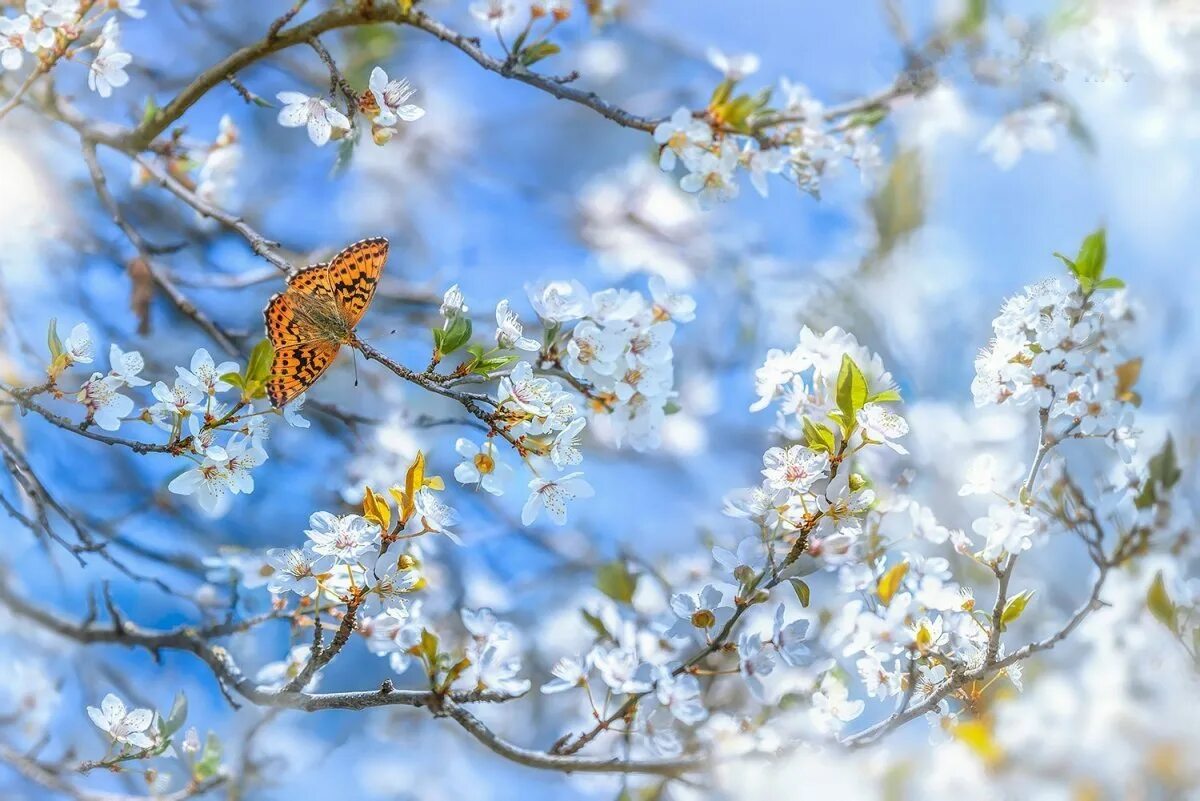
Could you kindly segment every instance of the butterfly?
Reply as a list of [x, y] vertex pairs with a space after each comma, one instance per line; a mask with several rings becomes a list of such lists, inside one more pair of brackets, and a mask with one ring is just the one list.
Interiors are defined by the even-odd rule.
[[308, 389], [331, 365], [342, 346], [354, 342], [354, 330], [370, 305], [387, 257], [389, 244], [386, 238], [370, 238], [351, 244], [326, 263], [317, 264], [295, 272], [288, 278], [286, 291], [273, 295], [264, 311], [267, 335], [275, 351], [270, 376], [266, 385], [268, 397], [275, 407], [282, 407]]

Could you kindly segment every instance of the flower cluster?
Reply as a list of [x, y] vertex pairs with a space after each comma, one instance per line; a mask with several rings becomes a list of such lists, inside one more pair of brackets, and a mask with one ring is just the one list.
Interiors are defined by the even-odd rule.
[[421, 664], [433, 686], [464, 692], [491, 692], [509, 696], [517, 696], [529, 691], [530, 681], [518, 677], [521, 670], [520, 649], [515, 630], [509, 623], [498, 620], [490, 609], [461, 609], [460, 616], [466, 635], [464, 645], [454, 653], [442, 651], [442, 640], [433, 632], [430, 622], [424, 617], [421, 602], [413, 602], [404, 609], [393, 609], [366, 622], [362, 629], [368, 639], [368, 648], [377, 655], [388, 658], [390, 667], [398, 674], [405, 674], [414, 664]]
[[[109, 738], [110, 747], [105, 757], [93, 763], [88, 763], [89, 768], [99, 766], [119, 773], [121, 763], [160, 757], [179, 759], [194, 784], [213, 778], [221, 769], [221, 743], [211, 731], [202, 746], [197, 728], [191, 727], [177, 740], [177, 735], [186, 723], [188, 708], [186, 696], [181, 692], [176, 697], [169, 712], [164, 716], [149, 708], [128, 709], [123, 701], [112, 693], [106, 694], [99, 707], [86, 706], [89, 719]], [[147, 768], [144, 775], [152, 795], [161, 795], [171, 783], [171, 775]]]
[[386, 548], [384, 538], [387, 534], [378, 523], [356, 514], [338, 515], [320, 511], [310, 516], [305, 542], [298, 548], [278, 548], [267, 551], [267, 589], [278, 596], [293, 593], [304, 599], [311, 599], [318, 610], [324, 605], [344, 603], [347, 598], [356, 597], [357, 607], [363, 615], [386, 614], [393, 610], [406, 611], [405, 597], [418, 585], [421, 578], [416, 557], [408, 550]]
[[[617, 446], [627, 443], [638, 451], [656, 448], [674, 390], [672, 341], [677, 323], [694, 319], [695, 302], [689, 297], [670, 292], [660, 277], [650, 279], [652, 300], [637, 292], [615, 288], [590, 294], [578, 281], [551, 281], [528, 286], [528, 294], [544, 330], [540, 340], [526, 336], [524, 326], [506, 298], [496, 306], [495, 347], [469, 346], [470, 359], [458, 367], [458, 372], [500, 377], [491, 432], [482, 444], [459, 438], [455, 448], [463, 459], [454, 475], [463, 484], [476, 485], [494, 495], [503, 494], [513, 469], [504, 463], [492, 437], [499, 433], [514, 447], [533, 473], [521, 519], [528, 526], [544, 511], [557, 525], [565, 524], [567, 504], [577, 498], [592, 496], [592, 488], [573, 467], [583, 462], [580, 439], [591, 411], [592, 420], [603, 417]], [[441, 308], [444, 324], [434, 331], [434, 364], [468, 343], [472, 329], [462, 293], [456, 284], [446, 292]], [[533, 361], [518, 361], [513, 351], [531, 353]], [[544, 474], [551, 468], [563, 474], [551, 479]]]
[[[658, 448], [661, 428], [675, 394], [672, 340], [678, 324], [689, 322], [695, 318], [695, 301], [689, 296], [671, 291], [663, 279], [654, 275], [649, 282], [651, 299], [634, 290], [610, 289], [590, 294], [580, 283], [556, 281], [529, 286], [530, 299], [540, 319], [556, 335], [543, 350], [543, 362], [562, 370], [584, 388], [590, 408], [596, 416], [606, 416], [617, 446], [627, 443], [639, 452]], [[563, 328], [568, 322], [574, 325], [568, 331]]]
[[[613, 601], [589, 609], [588, 620], [599, 633], [595, 645], [580, 658], [559, 660], [542, 692], [557, 693], [584, 687], [590, 705], [599, 694], [589, 688], [598, 680], [608, 695], [632, 698], [638, 712], [626, 716], [640, 742], [656, 754], [675, 755], [725, 725], [725, 717], [711, 714], [706, 700], [715, 690], [702, 688], [694, 668], [711, 654], [726, 654], [732, 665], [706, 668], [700, 674], [734, 677], [765, 714], [784, 693], [801, 691], [811, 699], [811, 727], [818, 733], [834, 733], [863, 710], [863, 701], [850, 699], [846, 682], [830, 663], [813, 673], [807, 636], [810, 622], [776, 599], [772, 615], [761, 615], [753, 608], [768, 603], [774, 588], [791, 583], [807, 605], [808, 588], [798, 576], [817, 559], [833, 570], [860, 560], [865, 551], [862, 523], [875, 504], [875, 494], [863, 478], [849, 469], [848, 459], [871, 445], [891, 445], [908, 430], [904, 421], [886, 407], [900, 398], [878, 357], [861, 348], [853, 337], [837, 329], [819, 336], [805, 328], [799, 345], [788, 354], [775, 350], [759, 375], [759, 389], [766, 401], [786, 395], [784, 414], [798, 419], [799, 442], [787, 442], [766, 451], [760, 486], [733, 494], [726, 504], [727, 515], [753, 525], [754, 533], [739, 538], [733, 547], [714, 546], [711, 564], [688, 572], [685, 590], [672, 593], [666, 608], [648, 617], [627, 613], [624, 604], [633, 604], [637, 575], [620, 562], [602, 569], [600, 587]], [[614, 711], [593, 706], [591, 713], [602, 721]], [[801, 406], [791, 400], [797, 393], [805, 398]], [[867, 364], [870, 378], [857, 365]], [[791, 369], [781, 369], [785, 357]]]
[[[1007, 300], [993, 323], [994, 340], [977, 356], [972, 390], [977, 407], [992, 404], [1032, 405], [1046, 416], [1056, 437], [1072, 433], [1105, 438], [1128, 463], [1136, 445], [1131, 413], [1138, 399], [1131, 389], [1140, 369], [1140, 360], [1121, 360], [1118, 341], [1131, 317], [1121, 292], [1104, 292], [1124, 286], [1118, 279], [1103, 279], [1103, 231], [1089, 237], [1076, 261], [1066, 260], [1077, 274], [1066, 280], [1050, 278]], [[1078, 274], [1078, 270], [1094, 270], [1096, 275]]]
[[68, 53], [68, 48], [89, 30], [97, 28], [104, 19], [103, 27], [83, 50], [96, 50], [88, 69], [88, 87], [104, 98], [110, 97], [114, 89], [128, 84], [129, 77], [125, 70], [132, 60], [131, 54], [121, 51], [119, 25], [116, 16], [106, 16], [110, 10], [122, 12], [134, 19], [146, 16], [138, 0], [117, 0], [107, 3], [82, 3], [77, 0], [25, 0], [14, 5], [23, 12], [14, 17], [0, 16], [0, 68], [11, 71], [21, 69], [25, 62], [25, 54], [31, 54], [44, 65], [52, 64]]
[[867, 125], [857, 124], [828, 129], [824, 107], [810, 96], [805, 87], [785, 79], [781, 81], [779, 108], [769, 108], [770, 91], [754, 96], [736, 93], [738, 83], [758, 70], [759, 59], [750, 53], [733, 57], [712, 49], [709, 53], [710, 63], [724, 75], [704, 113], [698, 114], [682, 106], [654, 129], [653, 136], [660, 149], [659, 166], [670, 173], [681, 163], [687, 173], [680, 180], [680, 188], [695, 194], [703, 207], [738, 196], [738, 170], [744, 171], [758, 194], [766, 197], [769, 175], [781, 175], [802, 190], [815, 194], [819, 191], [821, 177], [831, 164], [846, 157], [865, 171], [874, 169], [882, 162], [879, 148], [870, 137]]
[[[347, 109], [350, 114], [361, 113], [372, 121], [372, 135], [376, 144], [383, 145], [393, 137], [400, 122], [412, 122], [421, 118], [426, 111], [408, 101], [416, 91], [406, 79], [390, 80], [383, 68], [376, 66], [370, 74], [367, 89], [357, 97], [356, 105]], [[277, 98], [283, 105], [277, 119], [280, 125], [287, 127], [305, 127], [312, 143], [320, 147], [334, 139], [339, 139], [350, 133], [353, 127], [351, 117], [339, 110], [326, 98], [293, 91], [277, 93]]]
[[[424, 458], [420, 453], [407, 473], [405, 484], [389, 491], [395, 502], [394, 526], [392, 505], [385, 497], [366, 488], [362, 514], [336, 515], [322, 511], [311, 515], [305, 541], [300, 547], [268, 550], [264, 564], [254, 570], [282, 607], [284, 595], [299, 595], [298, 615], [354, 615], [355, 631], [365, 638], [369, 651], [386, 658], [396, 674], [405, 674], [413, 664], [421, 664], [433, 688], [518, 695], [528, 690], [529, 682], [519, 678], [519, 651], [511, 625], [498, 621], [489, 609], [461, 610], [461, 620], [469, 637], [459, 653], [445, 652], [421, 601], [411, 597], [428, 584], [421, 568], [426, 556], [419, 538], [426, 534], [454, 535], [449, 528], [457, 516], [434, 496], [443, 487], [440, 478], [424, 475]], [[303, 673], [311, 656], [311, 647], [299, 643], [290, 650], [286, 659], [264, 666], [258, 673], [259, 683], [279, 688]], [[319, 671], [313, 671], [306, 684], [312, 688], [319, 679]]]
[[[255, 388], [264, 376], [249, 377], [232, 361], [217, 363], [204, 347], [193, 354], [188, 368], [177, 366], [174, 382], [157, 381], [150, 389], [154, 401], [131, 418], [136, 402], [122, 391], [150, 385], [141, 375], [146, 364], [138, 351], [125, 352], [115, 343], [109, 347], [109, 372], [95, 372], [73, 392], [64, 391], [59, 384], [63, 373], [74, 365], [93, 363], [94, 346], [87, 324], [76, 325], [65, 340], [59, 340], [53, 323], [50, 330], [51, 362], [47, 371], [52, 383], [47, 388], [59, 397], [70, 396], [85, 409], [85, 423], [114, 433], [131, 420], [151, 424], [168, 433], [166, 451], [194, 462], [193, 466], [174, 478], [167, 487], [172, 493], [195, 496], [202, 509], [216, 517], [227, 511], [232, 495], [253, 492], [252, 470], [268, 459], [264, 444], [271, 430], [267, 417], [276, 411], [259, 397]], [[310, 424], [301, 415], [302, 399], [282, 412], [289, 425], [304, 428]], [[264, 363], [261, 355], [250, 360], [269, 372], [269, 359]], [[236, 389], [237, 396], [220, 397]]]

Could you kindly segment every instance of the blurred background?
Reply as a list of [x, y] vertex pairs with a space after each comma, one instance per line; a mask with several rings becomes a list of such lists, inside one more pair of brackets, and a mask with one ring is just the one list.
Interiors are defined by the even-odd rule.
[[[616, 285], [644, 291], [651, 274], [696, 297], [699, 313], [674, 338], [679, 412], [667, 420], [662, 449], [642, 455], [608, 446], [602, 426], [588, 441], [586, 468], [597, 498], [577, 504], [566, 529], [519, 526], [520, 494], [495, 500], [452, 485], [447, 498], [463, 515], [464, 548], [438, 551], [439, 610], [488, 605], [516, 623], [530, 654], [524, 674], [539, 686], [556, 658], [579, 647], [578, 607], [591, 601], [594, 565], [625, 552], [654, 564], [706, 559], [705, 540], [726, 540], [721, 497], [755, 481], [773, 420], [750, 412], [754, 372], [769, 347], [792, 347], [800, 327], [844, 327], [881, 355], [906, 396], [912, 489], [946, 526], [964, 528], [987, 507], [955, 495], [969, 457], [983, 450], [1019, 462], [1033, 437], [1022, 419], [972, 407], [972, 361], [1003, 298], [1062, 269], [1052, 251], [1072, 252], [1086, 232], [1107, 225], [1110, 272], [1124, 279], [1139, 317], [1135, 347], [1144, 357], [1141, 424], [1151, 445], [1171, 432], [1186, 464], [1195, 451], [1200, 227], [1194, 188], [1200, 168], [1200, 9], [1190, 0], [1075, 3], [894, 3], [773, 0], [745, 3], [628, 0], [610, 24], [591, 23], [582, 9], [555, 34], [564, 52], [541, 65], [634, 112], [653, 117], [704, 104], [720, 77], [705, 58], [707, 47], [762, 57], [750, 87], [798, 81], [829, 106], [886, 88], [906, 66], [904, 41], [921, 42], [984, 9], [980, 22], [937, 67], [940, 84], [922, 97], [901, 99], [875, 131], [884, 163], [860, 175], [850, 164], [825, 179], [818, 199], [776, 180], [764, 199], [746, 185], [736, 200], [704, 212], [658, 168], [650, 137], [491, 73], [422, 31], [381, 26], [326, 35], [325, 42], [357, 88], [375, 64], [412, 81], [426, 115], [381, 148], [365, 139], [348, 158], [276, 123], [276, 110], [245, 103], [232, 86], [219, 85], [181, 119], [189, 137], [212, 142], [224, 114], [238, 127], [241, 164], [221, 199], [303, 264], [365, 236], [389, 236], [392, 250], [380, 294], [359, 332], [410, 365], [423, 364], [442, 291], [458, 282], [483, 332], [500, 297], [532, 319], [523, 287], [539, 279], [576, 278], [593, 291]], [[101, 580], [133, 620], [158, 627], [199, 619], [227, 601], [228, 560], [299, 542], [312, 510], [349, 511], [363, 487], [395, 484], [419, 447], [447, 477], [457, 461], [450, 407], [366, 365], [343, 356], [310, 398], [348, 414], [309, 410], [311, 430], [277, 427], [255, 491], [215, 521], [164, 488], [178, 465], [89, 442], [3, 407], [48, 488], [120, 546], [128, 563], [164, 579], [178, 594], [126, 579], [98, 560], [84, 569], [10, 520], [0, 519], [5, 570], [42, 604], [80, 616]], [[984, 754], [917, 721], [884, 743], [848, 755], [830, 750], [720, 766], [722, 794], [753, 799], [788, 786], [855, 797], [1194, 798], [1200, 782], [1197, 673], [1142, 611], [1146, 574], [1120, 574], [1076, 642], [1028, 666], [1025, 692], [996, 705], [1000, 752]], [[187, 690], [193, 724], [222, 734], [230, 763], [251, 767], [240, 797], [274, 799], [352, 794], [362, 799], [616, 799], [621, 781], [540, 773], [498, 759], [454, 727], [413, 710], [276, 714], [229, 707], [206, 667], [187, 654], [74, 647], [0, 616], [0, 664], [39, 684], [35, 709], [4, 729], [8, 742], [96, 756], [105, 746], [83, 711], [111, 690], [140, 706], [167, 707], [177, 689]], [[200, 346], [220, 349], [160, 295], [140, 306], [132, 251], [96, 198], [73, 131], [20, 107], [0, 124], [0, 376], [19, 385], [37, 383], [44, 369], [46, 325], [87, 321], [103, 355], [110, 341], [145, 354], [147, 377], [167, 377]], [[258, 341], [264, 301], [280, 287], [278, 274], [245, 244], [154, 186], [137, 186], [127, 157], [101, 149], [101, 164], [120, 205], [153, 244], [181, 247], [158, 258], [192, 300], [241, 343]], [[288, 4], [145, 0], [146, 18], [122, 21], [131, 82], [104, 101], [87, 92], [85, 68], [67, 63], [56, 72], [57, 90], [93, 117], [135, 123], [151, 95], [163, 104], [201, 68], [263, 32]], [[481, 714], [515, 741], [545, 747], [583, 717], [576, 708], [534, 697]], [[248, 69], [239, 78], [255, 95], [325, 91], [329, 76], [314, 52], [298, 46]], [[1012, 163], [982, 144], [1007, 115], [1052, 97], [1064, 118]], [[1048, 548], [1026, 566], [1043, 598], [1067, 611], [1077, 605], [1088, 568], [1077, 550]], [[391, 671], [362, 647], [347, 650], [324, 679], [323, 690], [374, 687]], [[283, 658], [290, 642], [284, 627], [236, 641], [237, 658], [251, 669]], [[427, 2], [427, 12], [498, 50], [461, 2]], [[44, 799], [45, 792], [0, 765], [0, 795]], [[1095, 449], [1075, 456], [1085, 470], [1110, 471], [1110, 452]], [[814, 598], [836, 614], [837, 582], [814, 581]], [[130, 777], [90, 776], [92, 787], [139, 788]], [[653, 798], [659, 784], [633, 779], [627, 798]], [[0, 691], [10, 715], [25, 697], [16, 686]], [[239, 600], [247, 612], [267, 608], [266, 592]], [[694, 797], [698, 789], [673, 785], [670, 797]], [[1190, 575], [1186, 563], [1169, 567], [1182, 584]], [[1023, 48], [1034, 31], [1047, 48]]]

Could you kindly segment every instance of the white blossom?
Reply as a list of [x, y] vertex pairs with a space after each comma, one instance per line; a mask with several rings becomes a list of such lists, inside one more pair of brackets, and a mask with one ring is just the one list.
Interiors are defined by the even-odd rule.
[[707, 51], [707, 57], [710, 64], [716, 69], [724, 74], [725, 78], [731, 81], [739, 81], [757, 72], [761, 63], [759, 57], [752, 53], [729, 55], [714, 47], [710, 47]]
[[571, 280], [542, 281], [525, 287], [534, 310], [541, 319], [553, 323], [563, 323], [579, 319], [588, 315], [591, 309], [591, 299], [585, 287], [577, 281]]
[[502, 495], [513, 474], [513, 470], [511, 466], [500, 461], [495, 443], [491, 440], [487, 440], [481, 445], [477, 445], [465, 438], [460, 438], [456, 441], [455, 450], [464, 460], [454, 470], [455, 479], [464, 484], [477, 484], [486, 491], [494, 495]]
[[523, 327], [516, 313], [510, 310], [508, 299], [503, 299], [498, 304], [496, 310], [497, 327], [496, 332], [496, 340], [499, 348], [510, 349], [515, 348], [521, 350], [536, 352], [540, 347], [537, 341], [523, 336]]
[[268, 583], [269, 591], [276, 594], [293, 592], [302, 597], [311, 596], [317, 589], [318, 576], [331, 570], [334, 562], [332, 556], [319, 554], [314, 551], [311, 544], [306, 543], [302, 548], [273, 549], [267, 550], [267, 562], [274, 570]]
[[117, 431], [120, 427], [123, 419], [133, 410], [134, 404], [133, 400], [117, 391], [124, 385], [119, 378], [106, 376], [98, 372], [93, 374], [82, 386], [76, 396], [77, 401], [86, 407], [88, 418], [105, 431]]
[[140, 708], [128, 711], [124, 703], [115, 694], [109, 693], [103, 698], [99, 708], [88, 706], [87, 713], [94, 724], [103, 731], [116, 743], [140, 749], [150, 749], [155, 742], [147, 732], [154, 720], [154, 714], [150, 709]]
[[378, 107], [374, 122], [380, 126], [389, 127], [395, 126], [399, 121], [412, 122], [424, 116], [425, 110], [416, 105], [407, 102], [416, 91], [406, 79], [389, 80], [385, 71], [377, 65], [370, 74], [368, 87]]
[[708, 124], [692, 115], [691, 111], [685, 107], [680, 107], [667, 119], [659, 123], [654, 130], [653, 135], [655, 142], [660, 145], [659, 167], [666, 172], [675, 169], [678, 157], [698, 157], [700, 149], [708, 145], [712, 140], [712, 130]]
[[996, 559], [1008, 554], [1017, 554], [1032, 547], [1034, 536], [1038, 533], [1039, 527], [1038, 521], [1030, 514], [1016, 507], [1006, 504], [995, 504], [989, 508], [988, 516], [974, 521], [972, 528], [980, 536], [985, 538], [986, 542], [983, 551], [985, 558]]
[[554, 679], [541, 687], [540, 691], [544, 694], [552, 694], [559, 693], [580, 687], [586, 684], [590, 670], [590, 664], [588, 658], [569, 658], [565, 657], [559, 659], [551, 670]]
[[535, 478], [529, 482], [531, 493], [522, 510], [522, 523], [527, 526], [534, 523], [543, 507], [552, 521], [558, 525], [564, 525], [566, 521], [566, 510], [568, 503], [578, 498], [588, 498], [594, 496], [594, 491], [590, 484], [582, 478], [582, 472], [572, 472], [552, 480]]
[[132, 55], [118, 50], [115, 40], [107, 40], [90, 63], [88, 78], [89, 87], [103, 98], [110, 97], [114, 88], [118, 88], [128, 83], [129, 77], [124, 68], [132, 62]]
[[278, 115], [278, 123], [285, 127], [295, 127], [306, 126], [310, 140], [317, 146], [323, 146], [330, 140], [333, 130], [349, 131], [352, 127], [349, 119], [323, 98], [313, 97], [294, 91], [285, 91], [277, 94], [277, 99], [284, 104]]
[[317, 554], [335, 557], [340, 563], [350, 563], [365, 555], [378, 547], [379, 527], [359, 515], [336, 516], [328, 512], [318, 511], [310, 516], [309, 527], [305, 532], [312, 544], [312, 550]]

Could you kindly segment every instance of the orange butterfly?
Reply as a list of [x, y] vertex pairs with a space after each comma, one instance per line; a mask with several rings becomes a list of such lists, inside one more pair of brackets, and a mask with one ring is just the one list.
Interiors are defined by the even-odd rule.
[[286, 290], [273, 296], [264, 311], [267, 335], [275, 350], [271, 373], [266, 386], [269, 399], [275, 407], [282, 407], [309, 388], [331, 365], [341, 347], [353, 341], [355, 328], [370, 305], [388, 254], [388, 239], [371, 238], [354, 243], [340, 252], [329, 262], [310, 266], [288, 277]]

